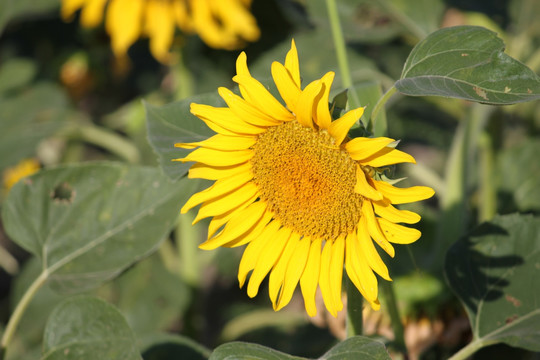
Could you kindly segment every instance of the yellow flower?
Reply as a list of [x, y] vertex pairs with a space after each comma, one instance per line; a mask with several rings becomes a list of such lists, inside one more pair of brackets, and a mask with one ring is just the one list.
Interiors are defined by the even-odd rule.
[[35, 173], [40, 169], [40, 165], [38, 161], [34, 159], [24, 159], [16, 165], [12, 167], [5, 169], [3, 175], [3, 180], [4, 188], [6, 192], [8, 191], [20, 180]]
[[373, 241], [393, 258], [395, 252], [392, 243], [408, 244], [417, 240], [422, 234], [417, 230], [397, 223], [417, 223], [421, 219], [416, 213], [397, 209], [393, 205], [423, 200], [435, 194], [431, 188], [420, 186], [399, 188], [376, 178], [378, 168], [402, 162], [415, 162], [413, 157], [394, 148], [395, 141], [389, 137], [348, 139], [349, 128], [363, 115], [364, 108], [353, 109], [336, 120], [332, 119], [328, 104], [329, 95], [334, 73], [330, 72], [302, 89], [297, 51], [293, 41], [284, 63], [273, 62], [271, 69], [274, 81], [286, 107], [270, 94], [264, 86], [249, 74], [245, 52], [237, 58], [237, 75], [232, 79], [238, 83], [242, 98], [222, 86], [218, 91], [228, 106], [221, 108], [192, 103], [190, 110], [218, 134], [206, 140], [193, 143], [178, 143], [177, 147], [196, 150], [177, 161], [196, 163], [190, 168], [188, 177], [216, 180], [212, 186], [192, 196], [182, 208], [182, 214], [202, 203], [194, 222], [211, 216], [207, 241], [199, 246], [203, 249], [247, 245], [239, 267], [238, 279], [242, 288], [250, 271], [247, 293], [251, 297], [255, 297], [262, 281], [269, 273], [269, 294], [275, 310], [279, 310], [289, 302], [298, 283], [303, 295], [307, 314], [316, 315], [315, 294], [319, 285], [327, 309], [334, 317], [342, 308], [341, 289], [344, 264], [350, 279], [374, 309], [379, 309], [377, 279], [374, 272], [386, 280], [391, 280], [387, 268], [374, 246]]
[[140, 36], [147, 36], [150, 40], [150, 49], [153, 56], [158, 60], [165, 63], [170, 61], [169, 50], [172, 44], [176, 27], [180, 28], [185, 33], [196, 33], [211, 47], [230, 50], [239, 48], [245, 45], [245, 41], [256, 41], [260, 34], [255, 20], [249, 10], [252, 0], [62, 0], [61, 14], [63, 19], [71, 19], [77, 10], [82, 9], [81, 16], [81, 24], [86, 27], [94, 27], [101, 23], [107, 5], [105, 27], [111, 38], [112, 48], [116, 56], [121, 57], [126, 55], [129, 48]]

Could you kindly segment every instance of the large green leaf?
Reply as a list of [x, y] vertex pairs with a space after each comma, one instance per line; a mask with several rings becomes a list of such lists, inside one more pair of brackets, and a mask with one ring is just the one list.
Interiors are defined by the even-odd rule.
[[406, 62], [400, 79], [395, 84], [396, 88], [404, 94], [415, 96], [433, 95], [459, 98], [489, 104], [509, 104], [540, 99], [540, 78], [525, 65], [504, 53], [504, 44], [497, 34], [482, 27], [470, 26], [458, 26], [439, 30], [431, 34], [413, 49]]
[[[366, 337], [356, 336], [339, 343], [318, 359], [321, 360], [341, 360], [348, 359], [377, 360], [391, 360], [384, 346], [381, 342]], [[224, 360], [228, 359], [245, 360], [257, 359], [264, 360], [300, 360], [305, 358], [290, 355], [259, 345], [240, 342], [232, 342], [220, 346], [214, 350], [209, 360]]]
[[[48, 83], [40, 83], [23, 92], [9, 97], [0, 97], [0, 155], [0, 171], [6, 167], [14, 165], [23, 158], [33, 156], [36, 151], [36, 147], [41, 140], [52, 135], [65, 123], [67, 104], [67, 99], [62, 89], [56, 85]], [[21, 71], [30, 71], [26, 69]]]
[[78, 296], [69, 299], [58, 305], [52, 313], [47, 323], [44, 335], [42, 360], [92, 360], [96, 359], [107, 360], [142, 360], [136, 345], [136, 338], [121, 313], [113, 306], [99, 299], [86, 296]]
[[144, 360], [165, 360], [169, 359], [194, 360], [206, 360], [210, 355], [211, 351], [190, 339], [179, 335], [167, 334], [153, 334], [142, 339], [143, 344], [141, 347]]
[[41, 259], [43, 272], [57, 290], [82, 291], [96, 286], [116, 275], [124, 269], [156, 248], [158, 244], [169, 232], [177, 216], [178, 209], [197, 185], [197, 181], [184, 181], [172, 183], [156, 169], [109, 163], [99, 163], [65, 166], [43, 171], [24, 181], [18, 183], [12, 188], [2, 209], [3, 222], [8, 235], [18, 244]]
[[36, 64], [30, 60], [22, 58], [14, 58], [16, 59], [11, 59], [3, 64], [0, 68], [0, 94], [17, 88], [26, 84], [34, 78], [36, 71]]
[[145, 102], [148, 134], [148, 139], [151, 145], [158, 157], [161, 167], [167, 176], [173, 179], [178, 179], [185, 175], [191, 164], [171, 161], [185, 156], [191, 151], [174, 147], [174, 143], [200, 141], [205, 139], [214, 134], [204, 123], [190, 112], [190, 103], [197, 103], [215, 106], [224, 106], [224, 103], [217, 93], [212, 93], [192, 97], [181, 101], [171, 103], [164, 106], [155, 106]]
[[450, 285], [465, 306], [471, 322], [474, 339], [472, 343], [479, 347], [498, 342], [535, 351], [540, 351], [540, 310], [538, 302], [540, 298], [540, 283], [538, 279], [540, 271], [540, 219], [529, 215], [514, 214], [495, 217], [492, 221], [481, 225], [467, 237], [455, 243], [447, 254], [445, 268], [447, 278]]

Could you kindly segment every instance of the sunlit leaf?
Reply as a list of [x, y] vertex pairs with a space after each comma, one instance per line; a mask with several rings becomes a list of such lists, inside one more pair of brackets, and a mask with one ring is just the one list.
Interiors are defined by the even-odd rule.
[[148, 134], [148, 139], [151, 145], [158, 157], [160, 165], [166, 175], [173, 179], [178, 179], [185, 175], [192, 164], [171, 161], [185, 156], [191, 151], [174, 147], [174, 143], [185, 142], [193, 142], [203, 140], [214, 134], [200, 119], [190, 113], [190, 104], [193, 103], [205, 104], [215, 106], [223, 106], [225, 104], [215, 91], [214, 93], [195, 96], [181, 101], [175, 102], [162, 106], [155, 106], [145, 102]]
[[[322, 360], [353, 359], [374, 360], [391, 360], [383, 344], [375, 340], [360, 336], [355, 336], [339, 343], [318, 359]], [[209, 360], [224, 360], [228, 359], [247, 360], [255, 359], [266, 360], [300, 360], [305, 358], [290, 355], [259, 345], [240, 342], [232, 342], [220, 346], [214, 350]]]
[[10, 238], [25, 249], [41, 259], [43, 272], [47, 272], [52, 285], [58, 290], [81, 291], [94, 287], [115, 276], [128, 266], [150, 253], [169, 232], [177, 216], [179, 208], [198, 181], [183, 181], [172, 183], [156, 169], [110, 163], [78, 164], [43, 171], [15, 185], [11, 190], [2, 209], [2, 217], [5, 228]]
[[531, 70], [523, 64], [504, 53], [504, 43], [495, 33], [481, 27], [469, 26], [458, 26], [439, 30], [431, 34], [413, 49], [406, 62], [400, 79], [395, 84], [397, 89], [404, 94], [415, 96], [434, 95], [452, 97], [490, 104], [509, 104], [540, 99], [540, 78]]
[[455, 243], [446, 255], [445, 271], [449, 284], [465, 306], [471, 322], [474, 343], [481, 347], [485, 345], [500, 342], [534, 351], [540, 351], [540, 309], [538, 303], [540, 296], [540, 283], [538, 279], [540, 272], [540, 219], [529, 215], [515, 214], [495, 217], [492, 221], [481, 225], [467, 237]]
[[142, 359], [137, 349], [135, 337], [121, 313], [113, 306], [99, 299], [86, 296], [79, 296], [69, 299], [58, 305], [52, 313], [47, 323], [44, 335], [42, 360], [92, 360], [97, 359], [138, 360]]

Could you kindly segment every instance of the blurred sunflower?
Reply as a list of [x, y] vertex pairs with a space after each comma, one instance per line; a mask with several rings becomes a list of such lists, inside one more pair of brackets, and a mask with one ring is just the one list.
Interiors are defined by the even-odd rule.
[[256, 41], [260, 34], [255, 19], [249, 10], [252, 0], [62, 0], [61, 15], [64, 20], [72, 19], [75, 12], [81, 8], [81, 24], [86, 27], [94, 27], [101, 23], [106, 5], [105, 26], [111, 38], [112, 48], [117, 57], [122, 57], [126, 55], [129, 48], [140, 36], [147, 36], [150, 40], [150, 48], [152, 55], [158, 60], [164, 63], [170, 62], [169, 50], [172, 44], [176, 26], [187, 34], [197, 33], [205, 43], [214, 48], [231, 50], [243, 47], [246, 41]]
[[391, 280], [387, 268], [374, 246], [373, 240], [390, 256], [395, 256], [392, 243], [407, 244], [416, 241], [422, 234], [417, 230], [397, 223], [417, 223], [421, 217], [415, 213], [397, 209], [392, 205], [419, 201], [430, 197], [435, 193], [431, 188], [420, 186], [399, 188], [381, 180], [379, 168], [398, 163], [415, 162], [413, 157], [395, 148], [396, 141], [387, 137], [371, 138], [361, 137], [350, 139], [347, 133], [363, 114], [364, 108], [351, 110], [335, 121], [331, 117], [328, 101], [334, 73], [330, 72], [302, 89], [297, 51], [294, 40], [283, 64], [274, 61], [271, 68], [274, 81], [286, 107], [270, 94], [263, 85], [249, 74], [245, 52], [237, 58], [237, 75], [232, 79], [238, 83], [242, 98], [222, 86], [218, 91], [228, 106], [220, 108], [199, 104], [191, 104], [191, 111], [218, 134], [202, 142], [175, 144], [186, 149], [199, 148], [177, 161], [196, 163], [190, 168], [189, 177], [216, 180], [212, 186], [192, 196], [182, 208], [182, 214], [202, 203], [194, 222], [211, 216], [207, 241], [199, 246], [203, 249], [214, 249], [221, 246], [234, 247], [248, 244], [240, 263], [238, 277], [241, 288], [252, 270], [246, 290], [250, 297], [256, 296], [261, 282], [269, 274], [269, 294], [275, 310], [279, 310], [289, 302], [298, 283], [303, 295], [307, 314], [316, 315], [315, 294], [319, 285], [327, 309], [334, 316], [342, 309], [341, 290], [344, 265], [350, 279], [375, 310], [379, 308], [376, 272], [385, 280]]
[[25, 159], [21, 161], [17, 164], [12, 167], [6, 169], [3, 173], [3, 184], [5, 192], [7, 192], [20, 180], [35, 173], [40, 169], [40, 165], [38, 161], [32, 158], [30, 159]]

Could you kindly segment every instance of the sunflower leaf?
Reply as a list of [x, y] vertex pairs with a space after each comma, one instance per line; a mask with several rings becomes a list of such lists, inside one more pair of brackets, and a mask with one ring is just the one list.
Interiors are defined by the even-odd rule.
[[395, 84], [396, 88], [405, 95], [418, 96], [432, 95], [458, 98], [482, 103], [503, 105], [535, 100], [540, 98], [540, 77], [525, 65], [504, 53], [504, 44], [497, 34], [482, 27], [470, 26], [457, 26], [436, 31], [415, 46], [407, 59], [400, 79]]
[[[343, 359], [389, 360], [390, 358], [384, 346], [381, 342], [361, 336], [356, 336], [339, 343], [318, 359], [320, 360]], [[214, 350], [209, 360], [223, 360], [231, 358], [242, 360], [254, 359], [267, 360], [301, 360], [305, 358], [290, 355], [259, 345], [240, 342], [231, 342], [220, 346]]]
[[88, 164], [64, 166], [40, 172], [18, 183], [11, 189], [2, 209], [2, 218], [7, 234], [20, 246], [41, 259], [43, 272], [55, 290], [74, 292], [90, 289], [112, 278], [136, 261], [154, 250], [162, 239], [168, 234], [176, 219], [179, 208], [196, 185], [196, 181], [171, 182], [156, 169], [109, 163]]
[[515, 214], [495, 217], [492, 221], [481, 225], [467, 237], [455, 243], [447, 253], [445, 265], [445, 271], [450, 286], [465, 306], [471, 323], [474, 338], [472, 343], [479, 348], [486, 345], [500, 342], [534, 351], [540, 351], [540, 310], [538, 306], [540, 295], [540, 283], [537, 278], [540, 273], [540, 218], [527, 215]]
[[75, 359], [108, 359], [141, 360], [142, 358], [136, 346], [136, 339], [122, 314], [113, 306], [99, 299], [87, 296], [78, 296], [69, 299], [57, 306], [53, 311], [47, 323], [44, 335], [42, 360], [53, 360], [60, 359], [64, 360]]
[[191, 164], [172, 161], [174, 159], [181, 158], [187, 155], [191, 151], [186, 149], [175, 148], [173, 144], [181, 142], [186, 143], [204, 140], [214, 134], [204, 123], [190, 112], [190, 107], [191, 103], [196, 103], [214, 106], [224, 106], [224, 103], [217, 93], [210, 93], [208, 94], [198, 95], [162, 106], [157, 106], [144, 102], [146, 112], [148, 135], [149, 142], [158, 157], [159, 163], [162, 169], [167, 176], [175, 180], [179, 179], [186, 174]]

